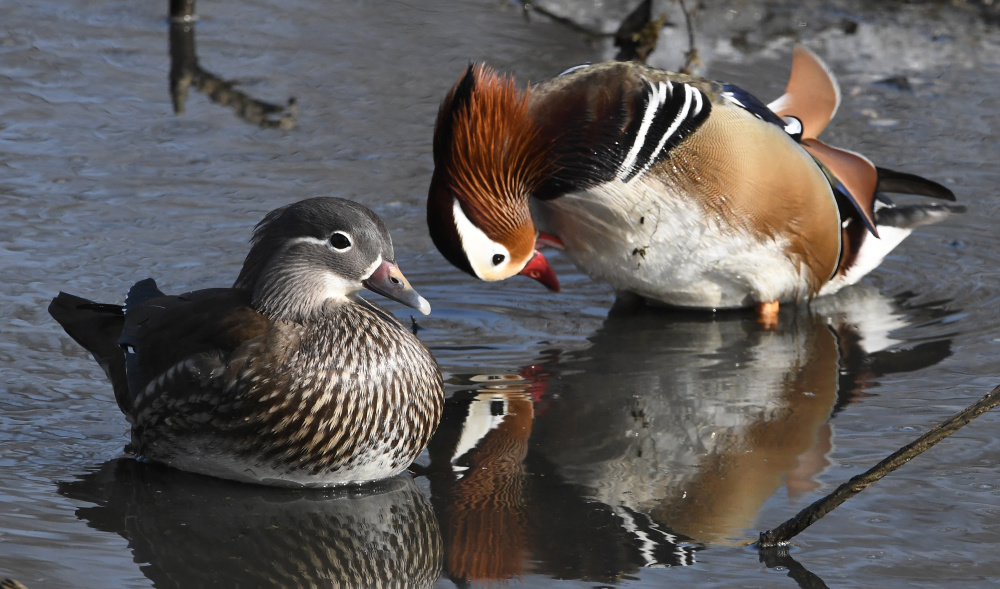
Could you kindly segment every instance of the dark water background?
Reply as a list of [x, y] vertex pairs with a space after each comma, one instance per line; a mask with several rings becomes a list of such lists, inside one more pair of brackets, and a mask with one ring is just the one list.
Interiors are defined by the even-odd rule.
[[[995, 586], [1000, 575], [1000, 416], [990, 413], [849, 502], [795, 540], [790, 559], [762, 561], [746, 543], [1000, 384], [1000, 331], [997, 215], [1000, 30], [971, 5], [879, 3], [704, 3], [695, 22], [705, 75], [742, 85], [768, 102], [784, 89], [793, 43], [805, 42], [831, 64], [845, 99], [824, 140], [868, 154], [879, 164], [925, 175], [950, 185], [969, 213], [918, 231], [857, 287], [803, 310], [784, 309], [778, 331], [765, 333], [745, 314], [700, 315], [616, 308], [611, 290], [584, 278], [562, 257], [551, 258], [565, 291], [551, 296], [526, 278], [495, 285], [476, 282], [444, 263], [426, 235], [423, 208], [431, 170], [431, 130], [439, 101], [470, 60], [483, 60], [526, 81], [549, 77], [574, 64], [613, 57], [610, 43], [498, 0], [418, 2], [202, 0], [196, 27], [199, 64], [255, 98], [281, 104], [294, 95], [299, 111], [293, 129], [261, 129], [191, 88], [183, 117], [172, 114], [166, 2], [4, 0], [0, 28], [0, 401], [0, 572], [33, 587], [296, 586], [373, 583], [451, 587], [471, 579], [533, 586], [823, 587]], [[270, 209], [316, 194], [362, 201], [383, 216], [393, 233], [400, 267], [435, 308], [418, 332], [440, 360], [451, 394], [441, 431], [419, 462], [425, 475], [358, 491], [302, 493], [241, 486], [121, 459], [127, 428], [98, 366], [49, 319], [44, 306], [60, 290], [115, 303], [134, 281], [153, 275], [170, 293], [230, 284], [240, 268], [251, 227]], [[612, 31], [626, 11], [621, 2], [542, 4], [591, 30]], [[680, 64], [687, 39], [677, 26], [666, 29], [652, 63], [672, 69]], [[655, 6], [679, 26], [677, 5]]]

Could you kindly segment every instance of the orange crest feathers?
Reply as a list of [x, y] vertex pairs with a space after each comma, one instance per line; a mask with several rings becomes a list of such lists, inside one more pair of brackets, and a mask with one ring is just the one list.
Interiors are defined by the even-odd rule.
[[439, 117], [439, 128], [444, 117], [449, 117], [450, 135], [446, 160], [439, 163], [446, 165], [451, 189], [472, 209], [471, 214], [498, 235], [510, 235], [531, 221], [526, 200], [546, 177], [549, 169], [548, 146], [540, 138], [539, 128], [528, 113], [528, 91], [518, 91], [512, 77], [500, 74], [481, 65], [472, 65], [446, 99]]

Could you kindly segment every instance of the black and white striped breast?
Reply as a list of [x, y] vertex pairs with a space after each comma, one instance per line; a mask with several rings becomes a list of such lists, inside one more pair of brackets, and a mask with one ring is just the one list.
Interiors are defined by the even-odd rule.
[[555, 173], [536, 194], [537, 198], [548, 199], [613, 181], [632, 182], [669, 157], [671, 150], [697, 129], [708, 117], [712, 108], [711, 100], [697, 85], [649, 76], [627, 63], [571, 70], [568, 82], [558, 78], [539, 88], [540, 97], [534, 115], [543, 129], [543, 135], [553, 143]]
[[638, 96], [637, 107], [629, 124], [622, 135], [621, 145], [628, 148], [618, 167], [616, 178], [626, 183], [649, 170], [652, 166], [668, 156], [670, 150], [700, 124], [710, 112], [711, 106], [703, 93], [691, 85], [666, 81], [653, 82], [646, 80], [648, 91]]

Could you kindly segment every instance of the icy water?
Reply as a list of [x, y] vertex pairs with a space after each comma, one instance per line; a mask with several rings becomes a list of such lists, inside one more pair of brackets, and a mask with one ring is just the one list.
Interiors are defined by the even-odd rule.
[[[470, 60], [483, 60], [527, 82], [615, 54], [608, 41], [499, 1], [382, 2], [219, 0], [199, 4], [195, 37], [174, 27], [174, 54], [196, 50], [198, 62], [181, 117], [172, 112], [166, 2], [4, 0], [0, 33], [0, 408], [0, 572], [32, 587], [501, 586], [895, 587], [995, 586], [1000, 578], [1000, 413], [985, 416], [842, 506], [797, 538], [789, 556], [764, 559], [745, 544], [1000, 384], [1000, 282], [998, 270], [1000, 31], [969, 9], [879, 2], [880, 13], [851, 2], [820, 7], [705, 3], [696, 20], [705, 75], [739, 84], [768, 101], [784, 89], [793, 43], [803, 41], [829, 61], [844, 90], [844, 101], [824, 140], [865, 153], [880, 164], [929, 176], [950, 186], [969, 212], [917, 232], [858, 286], [805, 310], [784, 309], [777, 331], [762, 331], [747, 314], [672, 313], [615, 306], [613, 292], [578, 273], [564, 256], [551, 257], [565, 290], [552, 296], [527, 279], [484, 285], [460, 273], [441, 259], [427, 236], [423, 209], [432, 166], [431, 131], [439, 101]], [[120, 302], [131, 283], [151, 275], [170, 293], [230, 284], [239, 270], [251, 229], [267, 210], [317, 194], [363, 201], [383, 216], [393, 233], [400, 267], [435, 309], [417, 331], [439, 359], [451, 394], [439, 433], [414, 469], [419, 473], [368, 488], [310, 493], [243, 486], [139, 463], [122, 455], [128, 427], [98, 366], [49, 317], [44, 308], [60, 289], [105, 302]], [[262, 128], [206, 96], [211, 75], [234, 82], [245, 96], [280, 105], [296, 98], [294, 128]], [[608, 32], [625, 13], [620, 5], [571, 3], [542, 5], [584, 27]], [[687, 43], [681, 28], [667, 28], [652, 63], [676, 68]], [[681, 23], [673, 3], [657, 8]], [[409, 309], [385, 305], [409, 323]]]

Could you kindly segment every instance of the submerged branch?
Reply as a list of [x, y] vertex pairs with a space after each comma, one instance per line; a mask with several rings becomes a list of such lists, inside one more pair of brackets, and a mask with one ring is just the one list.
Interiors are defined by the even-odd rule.
[[804, 509], [794, 517], [777, 527], [761, 533], [757, 544], [758, 548], [768, 548], [785, 544], [808, 527], [848, 499], [933, 446], [969, 423], [978, 416], [1000, 404], [1000, 385], [978, 401], [891, 455], [866, 472], [858, 475], [841, 485], [833, 492]]

